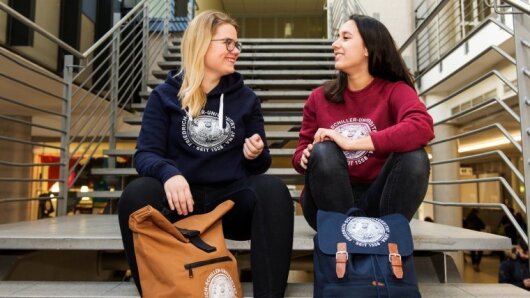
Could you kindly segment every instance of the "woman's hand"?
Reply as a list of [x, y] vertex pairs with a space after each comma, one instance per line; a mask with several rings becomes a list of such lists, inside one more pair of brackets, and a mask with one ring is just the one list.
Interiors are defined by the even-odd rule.
[[256, 133], [250, 137], [245, 139], [245, 142], [243, 147], [243, 151], [244, 155], [247, 160], [252, 160], [258, 157], [262, 152], [264, 148], [264, 144], [259, 134]]
[[193, 212], [193, 208], [194, 202], [191, 193], [189, 185], [184, 176], [180, 175], [176, 175], [167, 180], [164, 184], [164, 188], [169, 205], [171, 210], [177, 210], [178, 215], [186, 215], [189, 213]]
[[343, 151], [374, 151], [375, 149], [372, 139], [370, 135], [361, 137], [356, 139], [350, 139], [344, 136], [338, 132], [334, 130], [330, 129], [319, 128], [314, 136], [314, 143], [322, 142], [328, 140], [335, 142]]
[[328, 140], [335, 142], [342, 150], [346, 151], [350, 151], [352, 146], [351, 147], [352, 140], [349, 139], [338, 132], [334, 130], [331, 129], [319, 128], [315, 134], [314, 137], [314, 143], [322, 142]]
[[313, 144], [310, 144], [303, 150], [302, 155], [300, 161], [300, 166], [305, 170], [307, 170], [307, 167], [311, 152], [313, 148]]

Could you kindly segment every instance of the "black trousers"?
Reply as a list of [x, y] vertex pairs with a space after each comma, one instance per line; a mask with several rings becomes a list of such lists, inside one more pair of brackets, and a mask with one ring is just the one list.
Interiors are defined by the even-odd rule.
[[410, 221], [421, 203], [427, 191], [430, 166], [427, 154], [423, 148], [414, 151], [402, 153], [392, 153], [387, 160], [375, 181], [370, 184], [354, 184], [350, 183], [346, 158], [343, 152], [334, 142], [326, 141], [315, 145], [311, 153], [307, 170], [305, 176], [305, 188], [302, 203], [304, 216], [310, 225], [316, 230], [316, 215], [318, 209], [346, 213], [350, 208], [354, 207], [364, 210], [367, 216], [377, 217], [393, 213], [399, 213], [403, 215]]
[[[263, 175], [243, 178], [233, 182], [205, 185], [189, 185], [194, 201], [194, 214], [200, 214], [209, 212], [222, 202], [228, 199], [233, 200], [235, 205], [223, 218], [223, 230], [226, 238], [234, 240], [251, 240], [251, 261], [254, 297], [283, 297], [286, 288], [292, 250], [294, 214], [292, 198], [286, 186], [278, 177]], [[119, 201], [119, 222], [126, 254], [137, 288], [141, 294], [141, 282], [139, 278], [133, 243], [132, 233], [128, 226], [129, 216], [135, 211], [149, 204], [164, 214], [163, 210], [169, 208], [162, 183], [156, 179], [148, 177], [143, 177], [135, 180], [126, 187]], [[175, 211], [166, 216], [172, 223], [182, 218]]]

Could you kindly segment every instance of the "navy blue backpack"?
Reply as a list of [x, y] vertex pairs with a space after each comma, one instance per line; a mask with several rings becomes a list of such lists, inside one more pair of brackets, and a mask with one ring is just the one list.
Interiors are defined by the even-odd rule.
[[365, 215], [361, 210], [353, 208], [346, 214], [319, 210], [317, 214], [317, 227], [318, 231], [314, 238], [314, 297], [421, 297], [418, 287], [413, 261], [413, 242], [409, 223], [405, 217], [400, 214], [393, 214], [377, 218], [363, 217], [356, 214]]

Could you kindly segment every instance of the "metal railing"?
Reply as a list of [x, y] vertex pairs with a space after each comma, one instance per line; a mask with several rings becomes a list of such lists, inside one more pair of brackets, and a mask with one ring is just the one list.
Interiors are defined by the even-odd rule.
[[[178, 27], [181, 32], [195, 12], [195, 2], [190, 0], [188, 18], [174, 18], [175, 3], [170, 0], [142, 0], [121, 19], [102, 37], [82, 53], [72, 48], [36, 24], [0, 2], [0, 9], [63, 49], [68, 53], [64, 58], [63, 78], [61, 78], [26, 61], [4, 48], [0, 48], [0, 55], [13, 63], [26, 69], [31, 76], [41, 76], [54, 83], [36, 86], [26, 83], [25, 78], [1, 71], [0, 76], [12, 82], [13, 86], [18, 85], [28, 89], [32, 96], [41, 100], [30, 101], [23, 96], [15, 97], [4, 93], [0, 94], [0, 101], [20, 108], [22, 114], [33, 115], [28, 120], [0, 114], [0, 120], [15, 123], [35, 129], [46, 130], [51, 139], [61, 138], [59, 143], [20, 139], [16, 137], [0, 135], [0, 141], [10, 144], [21, 144], [29, 146], [35, 151], [60, 153], [60, 160], [52, 163], [46, 162], [23, 163], [12, 160], [0, 160], [0, 166], [11, 169], [18, 167], [27, 169], [26, 173], [19, 178], [7, 177], [0, 178], [0, 182], [34, 183], [28, 186], [28, 196], [0, 196], [0, 202], [6, 202], [49, 199], [37, 196], [49, 188], [44, 183], [59, 182], [58, 205], [58, 215], [67, 213], [68, 193], [73, 184], [82, 177], [86, 177], [90, 167], [88, 162], [95, 156], [100, 156], [102, 149], [116, 149], [115, 135], [119, 125], [119, 120], [131, 103], [141, 100], [139, 93], [147, 91], [147, 82], [151, 70], [167, 51], [172, 32]], [[44, 169], [50, 166], [60, 167], [59, 177], [51, 179], [41, 178], [29, 178], [44, 173]], [[108, 167], [114, 167], [116, 161], [112, 158], [108, 158]], [[41, 122], [38, 115], [47, 115]], [[51, 104], [52, 99], [58, 103]], [[53, 86], [48, 88], [42, 86]]]
[[[530, 27], [528, 1], [504, 1], [503, 5], [494, 1], [478, 1], [445, 0], [441, 1], [423, 1], [416, 10], [417, 28], [400, 49], [401, 52], [413, 45], [416, 51], [417, 65], [415, 71], [419, 76], [439, 63], [446, 55], [462, 45], [462, 43], [489, 22], [494, 23], [513, 36], [516, 50], [515, 59], [496, 45], [491, 45], [488, 49], [478, 54], [477, 58], [487, 53], [492, 49], [499, 54], [502, 59], [517, 70], [517, 84], [513, 83], [500, 71], [493, 69], [483, 74], [477, 74], [471, 82], [463, 84], [447, 96], [427, 106], [428, 112], [439, 111], [432, 114], [440, 115], [433, 125], [452, 124], [459, 128], [468, 124], [466, 118], [487, 110], [496, 115], [502, 113], [508, 116], [505, 123], [499, 122], [502, 118], [492, 117], [479, 127], [472, 125], [465, 129], [459, 129], [457, 133], [436, 139], [428, 145], [432, 147], [442, 143], [463, 140], [470, 137], [475, 137], [488, 131], [497, 130], [515, 150], [510, 151], [512, 158], [522, 157], [524, 170], [512, 162], [506, 153], [499, 149], [475, 154], [456, 153], [455, 157], [439, 159], [433, 154], [432, 164], [434, 172], [437, 165], [464, 162], [473, 162], [485, 158], [497, 158], [504, 164], [513, 183], [501, 176], [497, 177], [470, 179], [462, 179], [439, 181], [433, 180], [430, 185], [452, 185], [495, 182], [500, 184], [509, 198], [506, 202], [514, 202], [526, 215], [526, 221], [530, 222], [530, 196], [528, 191], [530, 183], [530, 118], [530, 63], [529, 59], [530, 39], [527, 28]], [[451, 103], [462, 102], [482, 86], [488, 86], [489, 91], [492, 85], [510, 92], [515, 95], [503, 96], [495, 95], [482, 98], [481, 102], [472, 104], [447, 116]], [[529, 236], [528, 231], [523, 230], [503, 204], [472, 203], [425, 201], [429, 203], [442, 206], [456, 206], [501, 208], [513, 223], [522, 239], [528, 243]], [[505, 127], [514, 125], [520, 127], [521, 142], [515, 139]], [[519, 110], [514, 110], [514, 106], [505, 101], [515, 96], [519, 98]], [[524, 194], [519, 194], [512, 186], [518, 183], [525, 186]], [[513, 17], [513, 31], [506, 23], [506, 13]]]
[[[400, 48], [401, 53], [413, 43], [416, 51], [416, 73], [421, 74], [429, 69], [449, 53], [461, 42], [486, 23], [490, 21], [502, 26], [506, 21], [503, 14], [511, 8], [507, 7], [498, 8], [498, 14], [488, 1], [476, 0], [472, 1], [454, 0], [439, 0], [433, 1], [423, 0], [415, 10], [416, 18], [416, 29], [413, 33]], [[436, 1], [436, 5], [431, 4]]]
[[327, 10], [327, 29], [328, 39], [333, 39], [337, 36], [340, 26], [348, 19], [350, 15], [357, 14], [366, 15], [366, 12], [358, 0], [328, 0], [323, 8]]

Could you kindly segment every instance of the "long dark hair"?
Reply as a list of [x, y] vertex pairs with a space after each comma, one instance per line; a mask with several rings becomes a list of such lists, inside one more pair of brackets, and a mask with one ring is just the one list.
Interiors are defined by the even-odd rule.
[[[361, 36], [368, 51], [368, 72], [374, 77], [394, 82], [402, 81], [414, 89], [413, 78], [396, 46], [394, 41], [387, 28], [380, 22], [372, 17], [361, 15], [352, 15], [348, 18], [355, 22]], [[340, 103], [344, 102], [343, 92], [347, 85], [347, 75], [340, 70], [336, 78], [323, 84], [326, 98], [330, 102]]]

